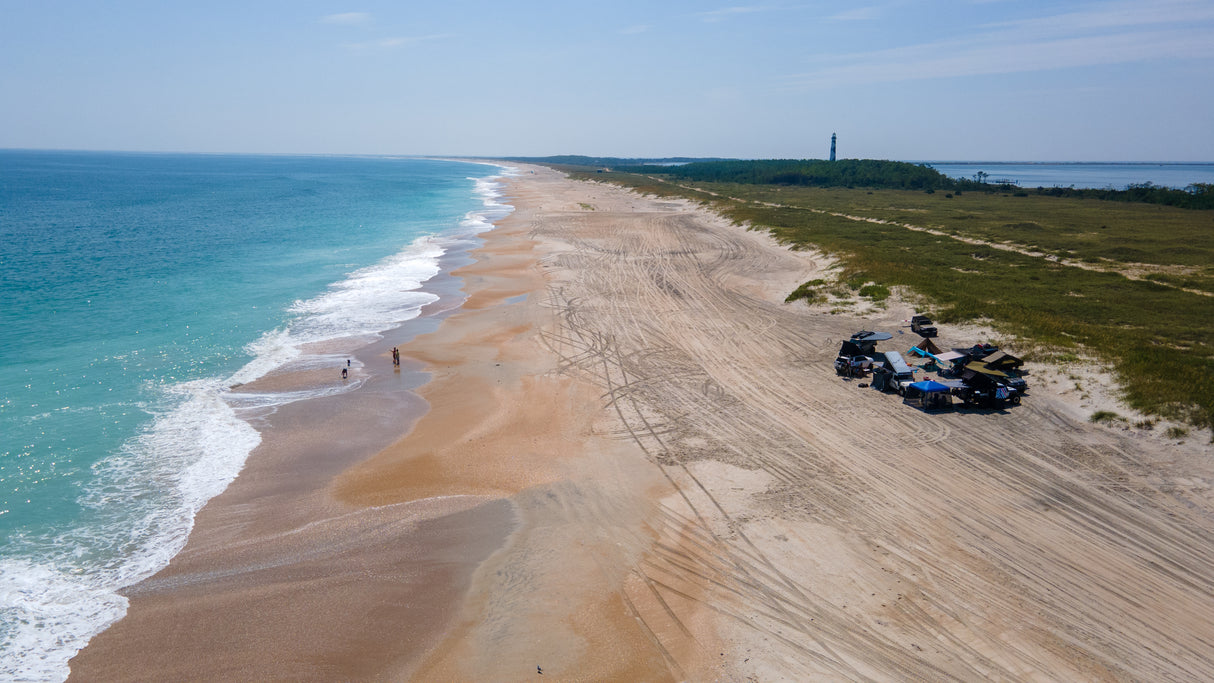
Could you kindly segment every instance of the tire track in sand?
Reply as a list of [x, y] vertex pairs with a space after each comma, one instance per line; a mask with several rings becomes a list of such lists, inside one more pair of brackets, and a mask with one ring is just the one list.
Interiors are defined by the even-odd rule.
[[[654, 599], [629, 601], [676, 669], [679, 640], [695, 640], [694, 609], [721, 614], [739, 677], [970, 680], [1071, 679], [1214, 680], [1214, 514], [1207, 501], [1172, 483], [1156, 466], [1166, 458], [1105, 431], [1073, 422], [1041, 396], [1007, 412], [957, 412], [928, 416], [833, 376], [833, 343], [868, 323], [767, 301], [754, 295], [766, 273], [805, 269], [804, 263], [760, 237], [678, 203], [655, 203], [596, 184], [594, 212], [551, 213], [536, 220], [532, 233], [551, 247], [544, 262], [554, 323], [542, 340], [559, 359], [561, 371], [595, 383], [617, 424], [613, 432], [641, 448], [676, 491], [652, 522], [656, 541], [644, 560], [627, 569]], [[574, 197], [585, 186], [553, 180]]]

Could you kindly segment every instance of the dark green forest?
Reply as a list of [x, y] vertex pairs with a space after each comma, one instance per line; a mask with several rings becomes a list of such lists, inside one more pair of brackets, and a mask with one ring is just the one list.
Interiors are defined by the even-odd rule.
[[870, 159], [847, 159], [834, 161], [782, 159], [759, 160], [697, 159], [677, 157], [657, 159], [633, 159], [568, 155], [551, 157], [520, 157], [507, 160], [529, 163], [537, 163], [581, 169], [591, 168], [658, 176], [671, 180], [828, 188], [832, 187], [915, 190], [933, 193], [937, 191], [1002, 193], [1017, 196], [1033, 195], [1158, 204], [1188, 209], [1214, 209], [1214, 184], [1194, 184], [1182, 190], [1156, 186], [1150, 183], [1135, 184], [1123, 189], [1089, 189], [1069, 187], [1048, 187], [1026, 188], [1010, 184], [989, 183], [982, 179], [953, 179], [924, 164]]
[[901, 162], [877, 160], [841, 160], [833, 162], [818, 160], [755, 160], [751, 161], [730, 161], [698, 162], [659, 169], [622, 166], [614, 169], [621, 172], [650, 172], [693, 181], [820, 187], [862, 187], [866, 188], [930, 190], [953, 189], [955, 181], [927, 166]]
[[602, 157], [578, 155], [557, 155], [544, 157], [502, 157], [503, 160], [524, 163], [532, 163], [556, 166], [576, 167], [581, 169], [590, 168], [615, 168], [623, 166], [638, 167], [649, 170], [668, 164], [685, 164], [695, 162], [716, 162], [725, 160], [720, 158], [702, 158], [680, 157], [654, 158], [632, 158]]
[[703, 161], [656, 169], [651, 166], [618, 166], [614, 171], [659, 174], [672, 178], [701, 182], [720, 182], [812, 187], [835, 187], [962, 192], [970, 191], [1011, 194], [1017, 196], [1037, 195], [1159, 204], [1190, 209], [1214, 209], [1214, 184], [1194, 184], [1183, 190], [1161, 187], [1148, 183], [1130, 185], [1124, 190], [1051, 187], [1025, 188], [1009, 184], [997, 184], [976, 180], [951, 178], [926, 165], [884, 160], [849, 159], [837, 161], [803, 160]]

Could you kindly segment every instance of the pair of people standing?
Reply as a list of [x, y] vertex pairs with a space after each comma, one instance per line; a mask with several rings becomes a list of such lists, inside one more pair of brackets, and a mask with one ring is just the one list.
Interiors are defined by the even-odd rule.
[[[400, 353], [398, 347], [393, 347], [392, 352], [393, 365], [399, 369], [400, 364]], [[341, 373], [342, 379], [347, 379], [349, 374], [349, 369], [351, 362], [348, 358], [347, 362], [347, 366], [342, 368]]]

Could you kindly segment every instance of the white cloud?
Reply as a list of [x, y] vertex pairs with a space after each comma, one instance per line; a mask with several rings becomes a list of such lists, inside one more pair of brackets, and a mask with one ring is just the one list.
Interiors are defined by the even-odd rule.
[[349, 12], [347, 13], [342, 13], [326, 15], [319, 20], [322, 23], [351, 26], [364, 26], [372, 23], [372, 18], [369, 13], [361, 12]]
[[345, 49], [361, 53], [396, 49], [422, 42], [451, 38], [453, 34], [433, 34], [431, 35], [402, 37], [404, 36], [390, 37], [376, 40], [344, 44]]
[[1210, 39], [1214, 10], [1214, 3], [1179, 0], [1166, 0], [1147, 8], [1132, 2], [1118, 2], [1080, 11], [989, 25], [967, 37], [875, 51], [819, 58], [819, 67], [787, 79], [793, 87], [826, 87], [845, 84], [907, 81], [940, 78], [1017, 73], [1173, 59], [1214, 59], [1214, 40]]
[[863, 7], [843, 11], [832, 16], [831, 19], [837, 21], [865, 21], [874, 19], [878, 17], [880, 11], [875, 7]]
[[990, 25], [992, 28], [1005, 28], [1038, 34], [1052, 34], [1153, 25], [1207, 22], [1214, 20], [1214, 4], [1206, 0], [1157, 0], [1153, 2], [1123, 1], [1094, 5], [1082, 10], [1044, 17], [1025, 19]]
[[700, 17], [706, 22], [718, 22], [723, 20], [727, 17], [766, 11], [770, 8], [763, 6], [735, 6], [726, 8], [697, 13], [699, 14], [695, 15]]

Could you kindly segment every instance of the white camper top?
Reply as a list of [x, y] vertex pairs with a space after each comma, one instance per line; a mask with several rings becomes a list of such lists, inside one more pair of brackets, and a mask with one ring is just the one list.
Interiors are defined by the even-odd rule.
[[888, 366], [896, 375], [909, 374], [913, 373], [913, 369], [909, 366], [898, 352], [894, 351], [889, 351], [884, 354]]

